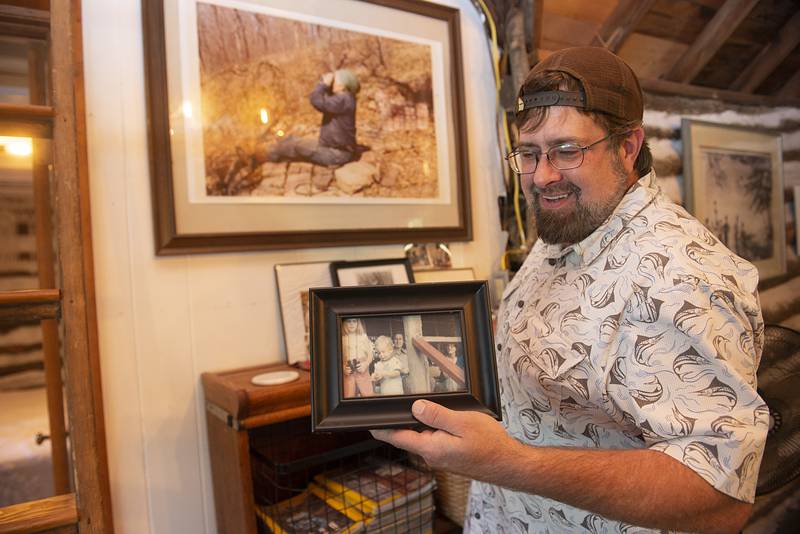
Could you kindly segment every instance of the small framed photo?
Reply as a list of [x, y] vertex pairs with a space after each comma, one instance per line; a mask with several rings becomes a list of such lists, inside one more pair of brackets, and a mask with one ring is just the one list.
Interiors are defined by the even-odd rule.
[[384, 285], [407, 284], [414, 282], [414, 277], [408, 257], [396, 259], [388, 259], [357, 261], [338, 261], [330, 263], [330, 271], [334, 286], [348, 287], [353, 286], [371, 286]]
[[485, 280], [418, 285], [315, 288], [310, 291], [312, 399], [312, 431], [334, 431], [413, 427], [420, 424], [411, 416], [411, 404], [418, 398], [428, 398], [452, 409], [478, 411], [501, 419], [489, 303], [489, 292]]
[[312, 263], [281, 264], [275, 266], [276, 279], [278, 290], [280, 308], [288, 365], [301, 364], [310, 360], [309, 344], [309, 289], [313, 287], [332, 287], [329, 261]]
[[441, 282], [450, 281], [466, 281], [475, 280], [475, 275], [472, 267], [466, 267], [462, 268], [438, 269], [415, 271], [415, 281], [419, 283]]
[[786, 273], [785, 217], [781, 135], [777, 132], [682, 119], [682, 135], [684, 150], [684, 173], [686, 180], [686, 208], [726, 246], [737, 255], [751, 262], [758, 269], [761, 280]]

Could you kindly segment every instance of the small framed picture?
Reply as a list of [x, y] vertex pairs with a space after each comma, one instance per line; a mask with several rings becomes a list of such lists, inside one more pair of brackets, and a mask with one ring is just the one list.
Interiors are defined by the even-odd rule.
[[309, 289], [313, 287], [332, 287], [329, 261], [312, 263], [281, 264], [275, 266], [276, 278], [287, 359], [289, 365], [308, 362], [310, 358], [309, 345]]
[[794, 186], [793, 190], [794, 192], [794, 212], [795, 234], [795, 239], [796, 243], [795, 248], [797, 255], [800, 256], [800, 186]]
[[472, 267], [466, 267], [462, 268], [438, 269], [415, 271], [415, 282], [420, 283], [455, 281], [466, 281], [475, 280], [475, 275]]
[[312, 431], [333, 431], [412, 427], [419, 424], [411, 415], [411, 405], [416, 399], [427, 398], [453, 409], [479, 411], [501, 419], [489, 305], [489, 292], [485, 280], [420, 285], [319, 288], [310, 290], [312, 399]]
[[396, 259], [388, 259], [357, 261], [338, 261], [330, 263], [330, 271], [333, 285], [343, 287], [406, 284], [414, 282], [414, 277], [408, 257]]

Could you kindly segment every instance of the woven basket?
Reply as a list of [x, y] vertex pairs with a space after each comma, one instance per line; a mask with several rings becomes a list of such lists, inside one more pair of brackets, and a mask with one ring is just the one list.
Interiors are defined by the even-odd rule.
[[457, 474], [438, 470], [434, 470], [434, 475], [437, 485], [434, 495], [437, 505], [437, 509], [441, 511], [446, 517], [463, 528], [471, 479]]

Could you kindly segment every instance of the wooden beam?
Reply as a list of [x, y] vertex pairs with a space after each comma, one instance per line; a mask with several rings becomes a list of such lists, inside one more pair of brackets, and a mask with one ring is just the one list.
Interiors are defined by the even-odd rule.
[[783, 86], [777, 93], [776, 98], [781, 99], [800, 99], [800, 70], [797, 70], [793, 75]]
[[[781, 96], [769, 96], [725, 90], [679, 83], [660, 79], [641, 78], [640, 83], [643, 90], [647, 92], [697, 98], [713, 99], [741, 105], [766, 106], [772, 107], [783, 106], [789, 106], [800, 107], [800, 101], [796, 92], [785, 97]], [[796, 75], [799, 84], [800, 86], [800, 75]]]
[[764, 47], [761, 51], [740, 74], [731, 86], [732, 90], [752, 93], [779, 65], [800, 42], [800, 11], [798, 11], [791, 18], [779, 31], [775, 39]]
[[41, 105], [27, 105], [0, 103], [0, 135], [38, 138], [43, 139], [52, 137], [52, 124], [54, 116], [53, 107]]
[[723, 44], [760, 0], [727, 0], [681, 58], [677, 62], [666, 76], [666, 80], [684, 83], [690, 83], [712, 58]]
[[57, 225], [57, 253], [61, 269], [64, 382], [68, 403], [69, 427], [75, 482], [78, 491], [79, 527], [81, 534], [113, 534], [114, 529], [111, 508], [99, 357], [92, 244], [85, 98], [83, 80], [84, 73], [80, 0], [64, 0], [51, 3], [51, 39], [53, 44], [50, 48], [51, 96], [58, 118], [53, 124], [53, 165], [57, 174], [53, 184]]
[[615, 53], [619, 50], [623, 43], [627, 38], [635, 29], [638, 24], [655, 2], [657, 0], [619, 0], [617, 6], [609, 16], [598, 31], [592, 43], [593, 45], [602, 46]]
[[60, 291], [56, 289], [48, 289], [44, 290], [21, 290], [4, 292], [0, 293], [0, 325], [9, 325], [39, 321], [49, 319], [58, 319], [60, 315]]
[[421, 336], [417, 336], [412, 339], [412, 343], [415, 349], [419, 350], [432, 360], [445, 374], [451, 378], [460, 386], [466, 385], [464, 370], [453, 363], [442, 353], [429, 343]]
[[75, 494], [67, 494], [0, 508], [0, 534], [24, 534], [49, 531], [77, 523], [77, 510]]

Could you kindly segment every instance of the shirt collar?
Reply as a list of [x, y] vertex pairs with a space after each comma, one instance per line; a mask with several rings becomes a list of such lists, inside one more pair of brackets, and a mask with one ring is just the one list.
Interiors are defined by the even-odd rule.
[[549, 261], [551, 265], [569, 262], [578, 265], [587, 265], [591, 263], [618, 238], [633, 218], [652, 202], [659, 190], [654, 169], [653, 169], [630, 187], [612, 213], [595, 231], [578, 243], [566, 246], [555, 244], [546, 244], [539, 240], [543, 257]]

